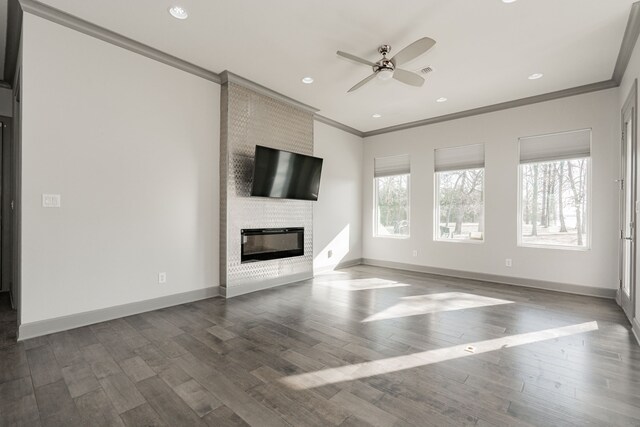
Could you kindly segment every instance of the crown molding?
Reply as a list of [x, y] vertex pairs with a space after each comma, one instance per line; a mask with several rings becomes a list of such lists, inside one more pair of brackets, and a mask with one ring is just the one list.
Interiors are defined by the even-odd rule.
[[319, 110], [316, 108], [300, 102], [294, 99], [247, 79], [237, 75], [225, 69], [220, 75], [220, 84], [223, 85], [230, 83], [238, 85], [285, 103], [314, 114]]
[[218, 74], [193, 64], [117, 33], [84, 20], [57, 9], [34, 0], [20, 0], [23, 11], [85, 34], [165, 64], [213, 82], [220, 83], [221, 80]]
[[436, 117], [406, 123], [366, 132], [363, 133], [363, 137], [367, 137], [434, 124], [498, 111], [564, 98], [618, 87], [618, 85], [613, 79], [586, 85], [553, 92], [519, 99], [463, 111]]
[[329, 118], [318, 114], [314, 114], [314, 119], [319, 122], [323, 123], [336, 128], [345, 132], [355, 135], [359, 137], [364, 137], [364, 132], [358, 130]]
[[237, 84], [310, 112], [314, 114], [313, 119], [346, 132], [363, 138], [417, 127], [429, 125], [522, 106], [618, 87], [627, 68], [640, 31], [640, 1], [633, 3], [612, 79], [609, 80], [577, 87], [496, 104], [436, 117], [401, 124], [364, 132], [316, 113], [320, 110], [227, 71], [218, 74], [107, 29], [94, 24], [42, 3], [36, 0], [19, 0], [24, 11], [77, 31], [205, 79], [219, 84], [232, 83]]
[[612, 77], [615, 82], [620, 85], [629, 63], [639, 35], [640, 35], [640, 1], [633, 3], [623, 38], [621, 46], [617, 60]]

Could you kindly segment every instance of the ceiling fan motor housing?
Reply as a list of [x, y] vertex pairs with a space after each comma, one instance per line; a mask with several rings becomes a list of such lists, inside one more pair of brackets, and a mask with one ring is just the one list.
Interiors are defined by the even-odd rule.
[[374, 64], [373, 69], [374, 72], [378, 72], [383, 70], [394, 71], [395, 67], [391, 60], [384, 58]]
[[384, 56], [386, 56], [391, 50], [391, 46], [386, 44], [385, 45], [381, 45], [378, 49], [378, 52]]
[[383, 55], [383, 58], [374, 64], [373, 69], [374, 73], [378, 74], [378, 77], [383, 80], [386, 80], [392, 77], [395, 66], [391, 60], [386, 58], [386, 56], [391, 50], [391, 45], [382, 45], [378, 48], [378, 52]]

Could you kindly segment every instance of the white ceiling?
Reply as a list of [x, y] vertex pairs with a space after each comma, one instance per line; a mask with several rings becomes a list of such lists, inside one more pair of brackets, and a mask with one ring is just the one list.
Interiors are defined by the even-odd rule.
[[[44, 3], [215, 72], [227, 70], [302, 102], [320, 109], [320, 114], [360, 130], [366, 131], [611, 79], [633, 0], [519, 0], [508, 5], [498, 0], [335, 0], [313, 1], [291, 0], [40, 0]], [[369, 68], [337, 57], [336, 50], [343, 50], [374, 61], [378, 59], [377, 46], [387, 42], [395, 52], [424, 35], [435, 39], [438, 43], [431, 51], [403, 67], [414, 71], [429, 65], [435, 70], [422, 88], [408, 87], [394, 80], [383, 82], [376, 79], [354, 93], [347, 94], [348, 89], [372, 72]], [[168, 7], [175, 4], [185, 7], [191, 16], [185, 21], [176, 20], [167, 13]], [[536, 72], [544, 73], [544, 78], [530, 82], [527, 77]], [[307, 86], [300, 82], [303, 76], [313, 76], [315, 83]], [[435, 103], [438, 97], [448, 97], [448, 103]], [[372, 113], [382, 114], [383, 118], [373, 119]]]

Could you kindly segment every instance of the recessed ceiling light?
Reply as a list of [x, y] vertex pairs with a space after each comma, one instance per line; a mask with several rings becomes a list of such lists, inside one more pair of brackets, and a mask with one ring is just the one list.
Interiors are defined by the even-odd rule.
[[302, 80], [302, 82], [306, 84], [310, 84], [314, 82], [314, 79], [311, 77], [304, 77]]
[[502, 0], [503, 3], [508, 3], [506, 4], [513, 3], [517, 0]]
[[371, 116], [374, 118], [380, 118], [383, 116], [380, 114], [376, 113]]
[[533, 73], [535, 74], [531, 74], [528, 78], [530, 80], [535, 80], [539, 79], [543, 77], [543, 74], [541, 73]]
[[436, 101], [436, 102], [441, 103], [446, 102], [448, 99], [445, 97], [440, 97], [442, 98], [438, 98]]
[[174, 6], [169, 8], [169, 13], [175, 18], [182, 20], [187, 19], [188, 15], [187, 11], [183, 8], [178, 6]]

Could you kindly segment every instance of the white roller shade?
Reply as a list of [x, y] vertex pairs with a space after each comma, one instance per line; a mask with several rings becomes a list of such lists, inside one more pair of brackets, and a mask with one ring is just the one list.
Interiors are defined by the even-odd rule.
[[520, 138], [520, 163], [527, 163], [553, 161], [566, 159], [590, 157], [591, 135], [591, 129], [581, 130], [555, 134], [531, 137]]
[[374, 161], [374, 177], [380, 177], [397, 175], [410, 174], [410, 159], [408, 154], [401, 155], [377, 158]]
[[458, 147], [437, 149], [435, 151], [435, 171], [438, 172], [458, 170], [483, 168], [485, 164], [485, 155], [484, 144], [477, 144]]

